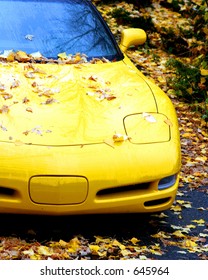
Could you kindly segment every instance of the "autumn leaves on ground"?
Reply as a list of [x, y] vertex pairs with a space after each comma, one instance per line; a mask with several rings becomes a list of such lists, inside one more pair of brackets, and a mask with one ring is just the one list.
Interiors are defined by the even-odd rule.
[[[208, 70], [207, 53], [208, 30], [206, 25], [201, 25], [201, 32], [204, 36], [204, 40], [191, 37], [198, 15], [187, 17], [187, 10], [205, 9], [206, 21], [208, 16], [207, 1], [200, 0], [196, 1], [129, 1], [125, 2], [119, 1], [98, 1], [93, 1], [101, 12], [118, 41], [122, 29], [129, 27], [140, 27], [146, 30], [148, 37], [147, 43], [143, 46], [129, 50], [127, 54], [141, 71], [155, 81], [167, 94], [172, 100], [177, 111], [181, 136], [182, 163], [181, 178], [177, 198], [170, 211], [178, 216], [179, 220], [183, 218], [183, 210], [192, 208], [192, 202], [184, 199], [184, 186], [186, 186], [186, 192], [198, 189], [208, 195], [208, 158], [207, 109], [207, 101], [199, 98], [199, 104], [183, 98], [177, 91], [173, 83], [176, 76], [176, 69], [170, 66], [169, 59], [177, 59], [187, 64], [201, 61], [201, 75], [196, 85], [207, 94], [207, 74]], [[40, 242], [35, 240], [35, 232], [28, 233], [33, 237], [33, 241], [29, 242], [16, 236], [15, 237], [5, 236], [0, 237], [0, 259], [136, 259], [157, 259], [158, 256], [165, 255], [164, 247], [173, 246], [178, 247], [178, 254], [192, 253], [197, 255], [199, 259], [208, 259], [208, 225], [206, 220], [200, 219], [191, 219], [188, 225], [168, 225], [172, 233], [161, 230], [153, 234], [147, 232], [155, 242], [150, 244], [146, 244], [133, 235], [127, 240], [106, 236], [102, 236], [102, 232], [92, 240], [88, 240], [85, 236], [75, 236], [69, 240], [57, 240]], [[164, 223], [168, 213], [161, 213], [149, 219], [149, 223]], [[195, 85], [191, 84], [187, 91], [191, 98]], [[208, 211], [208, 207], [201, 207], [195, 210], [204, 213]], [[196, 228], [201, 228], [200, 234], [195, 235], [190, 232]]]

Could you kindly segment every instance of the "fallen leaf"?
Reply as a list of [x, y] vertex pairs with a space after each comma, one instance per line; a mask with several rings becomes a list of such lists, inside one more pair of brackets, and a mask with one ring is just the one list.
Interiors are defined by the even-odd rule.
[[130, 137], [126, 135], [124, 135], [117, 133], [118, 134], [114, 134], [113, 137], [113, 141], [116, 142], [123, 142], [130, 139]]
[[1, 114], [4, 113], [8, 113], [10, 109], [9, 110], [9, 106], [5, 105], [4, 105], [0, 108], [0, 112]]
[[153, 115], [152, 115], [148, 113], [145, 113], [145, 111], [142, 115], [145, 120], [151, 123], [155, 123], [156, 121], [156, 120]]

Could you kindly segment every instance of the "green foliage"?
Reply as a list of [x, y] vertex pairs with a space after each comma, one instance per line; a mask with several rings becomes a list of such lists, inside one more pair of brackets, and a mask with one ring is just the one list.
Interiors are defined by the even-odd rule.
[[186, 64], [182, 62], [177, 59], [170, 58], [167, 63], [167, 67], [175, 70], [175, 74], [169, 81], [169, 86], [175, 90], [177, 96], [190, 103], [195, 104], [201, 104], [203, 105], [198, 107], [202, 113], [204, 119], [208, 120], [208, 111], [207, 107], [208, 103], [208, 97], [207, 93], [208, 87], [208, 75], [204, 76], [201, 73], [200, 67], [202, 65], [206, 66], [203, 59], [199, 59], [195, 66], [194, 65]]
[[111, 12], [111, 16], [116, 19], [117, 22], [120, 26], [120, 24], [127, 25], [130, 27], [141, 28], [145, 30], [153, 30], [154, 28], [154, 26], [152, 22], [151, 17], [133, 16], [132, 18], [132, 14], [128, 11], [123, 8], [116, 8]]

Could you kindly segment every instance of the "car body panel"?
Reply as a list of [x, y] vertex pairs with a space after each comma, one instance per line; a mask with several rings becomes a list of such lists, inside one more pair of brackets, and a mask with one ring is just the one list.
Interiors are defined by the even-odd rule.
[[[34, 61], [34, 57], [28, 62], [13, 59], [18, 53], [13, 53], [13, 58], [3, 57], [7, 51], [0, 55], [0, 212], [5, 213], [64, 215], [108, 213], [149, 212], [161, 211], [170, 208], [175, 198], [178, 186], [181, 162], [180, 143], [180, 138], [176, 113], [173, 105], [167, 95], [150, 80], [145, 77], [134, 65], [126, 55], [122, 53], [113, 39], [112, 44], [114, 50], [111, 61], [105, 58], [99, 57], [92, 62], [81, 63], [79, 59], [72, 64], [62, 60], [65, 54], [58, 54], [61, 59], [45, 61]], [[126, 31], [122, 40], [125, 44], [124, 48], [135, 42], [140, 43], [145, 40], [145, 33], [140, 30], [132, 30]], [[103, 30], [106, 30], [107, 42], [111, 42], [112, 35], [103, 21]], [[79, 0], [86, 5], [91, 5], [91, 2]], [[169, 178], [161, 187], [161, 180]], [[22, 53], [24, 58], [28, 61], [28, 55]], [[27, 34], [27, 40], [34, 39]], [[142, 33], [140, 38], [134, 37]], [[73, 1], [68, 2], [73, 5]], [[102, 48], [102, 43], [98, 48]]]
[[[86, 77], [99, 76], [109, 81], [111, 86], [114, 82], [108, 75], [107, 71], [98, 65], [90, 65], [70, 66], [83, 80], [82, 91], [78, 92], [90, 107], [85, 110], [93, 109], [93, 117], [86, 128], [91, 130], [92, 141], [86, 141], [86, 134], [80, 133], [80, 141], [70, 142], [67, 132], [55, 135], [40, 129], [40, 125], [49, 123], [48, 115], [44, 111], [44, 115], [38, 116], [35, 112], [36, 108], [40, 114], [44, 105], [48, 111], [55, 110], [55, 117], [52, 113], [54, 127], [58, 127], [59, 133], [68, 122], [64, 118], [71, 113], [71, 108], [62, 114], [61, 110], [56, 111], [58, 106], [63, 103], [62, 109], [66, 105], [60, 97], [62, 91], [55, 93], [62, 103], [40, 104], [39, 97], [31, 89], [22, 94], [21, 85], [14, 89], [22, 95], [20, 101], [26, 96], [35, 96], [31, 103], [34, 111], [30, 112], [25, 110], [29, 104], [19, 103], [10, 108], [9, 112], [1, 114], [2, 124], [7, 126], [7, 130], [1, 129], [1, 153], [0, 157], [1, 165], [0, 212], [59, 215], [99, 213], [152, 212], [169, 208], [173, 202], [177, 190], [179, 175], [173, 186], [166, 190], [158, 191], [158, 183], [160, 179], [172, 174], [178, 174], [180, 167], [180, 142], [177, 119], [173, 105], [160, 89], [145, 78], [133, 65], [127, 57], [123, 62], [118, 62], [119, 66], [123, 63], [128, 75], [136, 75], [144, 84], [143, 91], [137, 99], [136, 95], [141, 93], [134, 86], [138, 84], [133, 77], [130, 84], [134, 90], [122, 99], [120, 92], [116, 98], [111, 100], [97, 100], [94, 95], [87, 95], [89, 80], [86, 84]], [[55, 65], [56, 69], [62, 70], [63, 88], [68, 86], [67, 67]], [[27, 129], [30, 122], [34, 126], [38, 127], [36, 132], [31, 133], [33, 138], [21, 132]], [[126, 140], [115, 142], [112, 137], [116, 133], [129, 136]], [[14, 138], [17, 129], [12, 129], [11, 114], [13, 114], [13, 121], [19, 131]], [[135, 134], [132, 129], [135, 125], [143, 131]], [[74, 108], [79, 109], [80, 96], [75, 102]], [[150, 111], [149, 115], [154, 118], [154, 122], [148, 121], [146, 115]], [[163, 104], [158, 114], [158, 105], [157, 98]], [[78, 127], [72, 127], [74, 135], [79, 133]], [[157, 141], [155, 134], [158, 128], [161, 132]], [[149, 206], [144, 205], [150, 201], [157, 201]], [[105, 130], [106, 118], [110, 128]], [[79, 110], [75, 118], [82, 118]], [[140, 106], [134, 104], [131, 99], [138, 101]], [[101, 117], [104, 113], [106, 117], [103, 124]], [[92, 132], [93, 123], [95, 126], [95, 137]], [[128, 86], [129, 78], [122, 85]], [[20, 64], [17, 66], [24, 70], [24, 65]], [[120, 79], [121, 73], [117, 73], [116, 78]], [[96, 129], [102, 132], [98, 137]], [[58, 71], [53, 71], [57, 79]], [[126, 120], [135, 119], [132, 123]], [[15, 106], [19, 106], [18, 110], [14, 110]], [[28, 115], [29, 123], [25, 120]], [[101, 73], [96, 71], [101, 68]], [[37, 133], [39, 128], [42, 133]], [[118, 67], [111, 63], [112, 67]], [[113, 71], [111, 75], [115, 78]], [[116, 113], [112, 113], [114, 108]]]
[[[1, 162], [4, 167], [1, 171], [1, 186], [5, 187], [0, 189], [0, 207], [1, 211], [21, 213], [21, 212], [28, 213], [67, 214], [102, 213], [122, 212], [126, 210], [128, 212], [146, 212], [159, 211], [171, 205], [177, 190], [177, 184], [166, 190], [158, 191], [157, 184], [160, 179], [171, 174], [175, 174], [179, 171], [180, 159], [174, 156], [177, 154], [176, 145], [170, 142], [154, 144], [138, 145], [131, 144], [129, 141], [117, 144], [113, 147], [105, 143], [94, 145], [59, 147], [34, 146], [28, 145], [19, 145], [5, 143], [1, 145], [1, 149], [5, 152], [1, 154]], [[31, 187], [30, 180], [35, 176], [69, 176], [76, 177], [80, 176], [85, 177], [89, 184], [87, 196], [85, 201], [77, 204], [64, 202], [64, 205], [54, 205], [54, 200], [50, 203], [35, 202], [31, 200]], [[166, 198], [167, 196], [171, 199], [163, 205], [159, 204], [148, 208], [143, 205], [144, 201]], [[114, 195], [98, 195], [99, 191], [111, 189], [112, 187], [114, 191]], [[139, 186], [134, 190], [128, 191], [128, 186], [136, 185]], [[147, 186], [148, 190], [142, 188], [145, 182], [149, 183]], [[124, 191], [116, 192], [121, 186], [125, 187]], [[50, 192], [48, 194], [49, 199], [54, 197]], [[171, 164], [168, 164], [171, 158], [172, 160]]]
[[[18, 64], [0, 65], [0, 69], [3, 73], [1, 81], [5, 88], [5, 92], [0, 93], [5, 99], [0, 109], [7, 108], [7, 112], [2, 112], [1, 118], [4, 128], [0, 132], [0, 140], [3, 141], [20, 141], [27, 143], [42, 145], [65, 145], [99, 143], [109, 137], [118, 131], [123, 131], [123, 118], [127, 115], [132, 113], [151, 112], [157, 112], [154, 96], [150, 88], [143, 78], [139, 76], [137, 71], [121, 61], [115, 63], [68, 65], [37, 65], [35, 69], [30, 69], [29, 64]], [[17, 86], [11, 87], [15, 82]]]

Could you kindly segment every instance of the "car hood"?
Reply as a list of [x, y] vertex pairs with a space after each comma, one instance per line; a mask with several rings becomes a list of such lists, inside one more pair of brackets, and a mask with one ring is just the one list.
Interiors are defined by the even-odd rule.
[[0, 65], [0, 97], [1, 101], [0, 110], [0, 141], [8, 142], [33, 144], [36, 145], [70, 145], [99, 143], [111, 138], [116, 133], [125, 133], [123, 121], [126, 116], [131, 114], [147, 112], [156, 112], [157, 108], [153, 94], [144, 77], [135, 69], [123, 61], [111, 63], [83, 64], [70, 65], [50, 64], [35, 64], [9, 63]]

